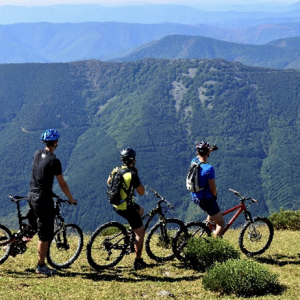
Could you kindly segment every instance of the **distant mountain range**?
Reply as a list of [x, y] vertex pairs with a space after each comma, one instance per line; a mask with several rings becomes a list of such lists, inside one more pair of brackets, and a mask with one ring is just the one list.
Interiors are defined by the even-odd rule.
[[152, 24], [167, 22], [187, 24], [203, 24], [229, 28], [235, 27], [238, 28], [251, 26], [268, 23], [274, 24], [297, 20], [300, 18], [300, 4], [298, 3], [293, 6], [285, 6], [279, 12], [280, 6], [276, 12], [254, 11], [207, 11], [184, 5], [170, 5], [165, 4], [153, 5], [118, 6], [112, 7], [96, 5], [58, 5], [34, 7], [10, 6], [4, 6], [0, 7], [0, 24], [28, 23], [37, 22], [65, 23], [69, 22], [73, 23], [90, 22], [112, 22]]
[[204, 37], [196, 37], [172, 35], [150, 43], [135, 50], [130, 54], [121, 59], [115, 61], [132, 61], [141, 60], [145, 58], [176, 59], [190, 58], [188, 59], [201, 58], [211, 59], [214, 58], [220, 58], [232, 61], [237, 61], [247, 65], [265, 67], [277, 68], [281, 69], [290, 68], [300, 69], [300, 37], [282, 39], [271, 42], [265, 45], [250, 45], [231, 43]]
[[[193, 53], [198, 59], [202, 55], [209, 58], [222, 57], [231, 60], [246, 62], [256, 65], [278, 66], [272, 63], [263, 51], [277, 50], [270, 54], [272, 58], [276, 53], [282, 57], [275, 60], [286, 68], [291, 61], [297, 60], [298, 50], [289, 53], [293, 47], [289, 41], [289, 47], [278, 47], [274, 45], [265, 45], [258, 47], [242, 44], [264, 44], [281, 38], [300, 36], [300, 21], [284, 24], [259, 26], [246, 29], [225, 29], [204, 25], [192, 25], [165, 23], [161, 24], [132, 24], [111, 22], [103, 23], [54, 24], [50, 23], [39, 23], [4, 25], [0, 25], [0, 63], [52, 62], [67, 62], [91, 59], [106, 60], [123, 57], [142, 45], [155, 41], [152, 45], [143, 46], [143, 51], [150, 51], [146, 56], [152, 56], [155, 45], [162, 45], [166, 40], [156, 41], [170, 35], [178, 35], [193, 36], [192, 43], [179, 45], [175, 38], [167, 38], [174, 45], [174, 50], [164, 44], [164, 51], [157, 51], [154, 57], [174, 57], [185, 51], [184, 58]], [[229, 42], [240, 43], [232, 44], [200, 37], [208, 37]], [[136, 57], [146, 57], [136, 52], [135, 52]], [[165, 49], [170, 49], [169, 55]], [[227, 49], [228, 53], [221, 50]], [[201, 45], [202, 49], [197, 49]], [[209, 53], [209, 48], [213, 49]]]
[[290, 11], [296, 9], [300, 9], [300, 2], [296, 2], [292, 4], [277, 3], [265, 2], [256, 2], [258, 3], [252, 2], [244, 1], [244, 3], [238, 4], [232, 4], [220, 3], [222, 2], [217, 3], [214, 1], [201, 2], [189, 1], [185, 1], [185, 5], [204, 10], [209, 11], [229, 11], [250, 12], [257, 11], [270, 13], [275, 12], [279, 12]]

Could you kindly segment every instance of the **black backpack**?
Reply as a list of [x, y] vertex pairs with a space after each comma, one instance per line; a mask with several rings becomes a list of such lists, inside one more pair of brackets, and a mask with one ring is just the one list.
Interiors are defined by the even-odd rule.
[[127, 195], [126, 201], [129, 200], [132, 195], [132, 186], [131, 182], [130, 185], [128, 189], [125, 188], [125, 184], [123, 176], [126, 172], [131, 172], [131, 170], [127, 169], [123, 169], [119, 166], [118, 169], [113, 175], [107, 190], [108, 201], [112, 204], [115, 205], [119, 205], [121, 201], [120, 194], [121, 189], [123, 189]]

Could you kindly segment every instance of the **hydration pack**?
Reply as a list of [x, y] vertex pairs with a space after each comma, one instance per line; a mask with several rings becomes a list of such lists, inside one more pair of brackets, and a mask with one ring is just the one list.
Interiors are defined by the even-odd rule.
[[186, 186], [188, 191], [193, 192], [198, 192], [204, 189], [206, 188], [204, 187], [200, 187], [198, 183], [198, 178], [201, 166], [204, 162], [197, 163], [199, 162], [195, 161], [190, 165], [189, 171], [186, 178]]
[[126, 201], [128, 199], [131, 193], [131, 183], [129, 188], [127, 189], [126, 190], [125, 185], [126, 187], [123, 176], [126, 172], [132, 172], [128, 169], [123, 169], [119, 166], [117, 170], [112, 176], [112, 178], [108, 187], [107, 190], [108, 201], [112, 204], [115, 205], [119, 205], [121, 201], [121, 194], [120, 196], [121, 189], [123, 189], [127, 195]]

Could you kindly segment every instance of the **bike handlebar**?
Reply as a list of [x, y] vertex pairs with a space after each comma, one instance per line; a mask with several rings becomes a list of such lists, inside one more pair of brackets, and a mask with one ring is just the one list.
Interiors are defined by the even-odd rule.
[[[52, 197], [58, 199], [56, 200], [60, 203], [66, 203], [70, 205], [72, 204], [70, 203], [69, 200], [62, 199], [61, 197], [54, 193], [53, 193]], [[76, 205], [77, 205], [77, 203], [73, 204]]]
[[233, 192], [235, 195], [240, 197], [241, 199], [239, 200], [243, 201], [248, 200], [254, 203], [258, 203], [258, 200], [257, 200], [253, 198], [247, 198], [245, 197], [240, 193], [239, 192], [229, 188], [229, 191]]
[[161, 201], [158, 201], [158, 203], [165, 202], [169, 208], [173, 209], [174, 210], [175, 210], [174, 206], [169, 202], [162, 196], [156, 191], [154, 189], [150, 188], [150, 189], [154, 194], [156, 197], [161, 199]]

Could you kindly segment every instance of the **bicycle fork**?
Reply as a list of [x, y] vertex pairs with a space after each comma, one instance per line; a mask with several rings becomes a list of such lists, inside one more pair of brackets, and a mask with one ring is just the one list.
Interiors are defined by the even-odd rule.
[[60, 227], [58, 232], [55, 238], [56, 245], [57, 249], [69, 250], [70, 248], [70, 247], [67, 240], [66, 229], [63, 223], [58, 226]]
[[262, 236], [259, 231], [254, 224], [254, 222], [251, 213], [248, 211], [244, 211], [246, 222], [249, 221], [251, 223], [248, 229], [248, 235], [249, 239], [253, 242], [255, 241], [259, 241], [260, 240]]

